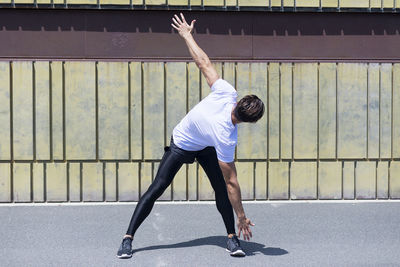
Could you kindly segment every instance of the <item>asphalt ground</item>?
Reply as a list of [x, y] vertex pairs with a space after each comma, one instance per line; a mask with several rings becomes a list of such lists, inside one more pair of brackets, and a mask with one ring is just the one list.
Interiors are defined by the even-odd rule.
[[245, 258], [233, 258], [225, 251], [226, 237], [222, 219], [213, 203], [189, 204], [172, 204], [160, 203], [155, 205], [153, 211], [139, 229], [134, 239], [134, 253], [131, 259], [122, 260], [116, 258], [116, 253], [128, 224], [135, 205], [73, 205], [51, 206], [8, 206], [0, 205], [0, 266], [191, 266], [400, 266], [400, 202], [371, 202], [342, 203], [266, 202], [248, 202], [244, 204], [246, 214], [256, 224], [253, 228], [253, 237], [250, 242], [241, 241], [243, 249], [248, 253]]

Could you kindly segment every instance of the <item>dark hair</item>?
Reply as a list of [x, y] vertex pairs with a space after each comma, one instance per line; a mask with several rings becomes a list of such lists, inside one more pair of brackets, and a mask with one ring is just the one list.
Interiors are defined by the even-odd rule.
[[264, 105], [262, 101], [255, 95], [246, 95], [238, 102], [234, 110], [234, 115], [239, 121], [244, 122], [255, 122], [257, 121], [263, 116], [264, 112]]

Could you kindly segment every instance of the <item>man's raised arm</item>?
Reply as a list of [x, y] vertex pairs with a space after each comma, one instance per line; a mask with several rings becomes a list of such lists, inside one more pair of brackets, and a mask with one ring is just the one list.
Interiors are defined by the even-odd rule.
[[194, 26], [195, 20], [192, 21], [190, 26], [186, 21], [182, 13], [180, 13], [180, 18], [176, 15], [171, 19], [173, 20], [172, 27], [176, 29], [181, 37], [184, 39], [191, 55], [197, 65], [205, 77], [210, 88], [212, 85], [219, 77], [215, 69], [206, 53], [198, 46], [193, 37], [191, 33], [192, 33]]

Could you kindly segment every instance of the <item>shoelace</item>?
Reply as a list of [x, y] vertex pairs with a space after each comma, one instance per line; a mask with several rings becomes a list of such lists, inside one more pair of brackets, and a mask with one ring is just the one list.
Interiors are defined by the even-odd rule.
[[236, 246], [240, 246], [238, 238], [235, 236], [231, 238], [233, 239], [232, 240], [235, 245]]
[[131, 239], [130, 241], [127, 237], [127, 239], [124, 239], [123, 242], [123, 248], [128, 249], [129, 248], [131, 244]]

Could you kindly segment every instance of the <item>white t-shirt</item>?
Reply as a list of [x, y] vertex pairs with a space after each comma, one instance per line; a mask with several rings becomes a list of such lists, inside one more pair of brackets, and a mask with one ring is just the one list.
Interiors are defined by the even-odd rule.
[[181, 121], [173, 130], [173, 135], [174, 143], [180, 148], [189, 151], [198, 151], [203, 149], [208, 146], [212, 146], [216, 149], [218, 160], [225, 162], [232, 162], [234, 159], [234, 153], [237, 142], [237, 125], [233, 125], [231, 118], [231, 113], [233, 108], [236, 104], [237, 92], [229, 83], [222, 79], [218, 79], [211, 87], [211, 93], [194, 107]]

